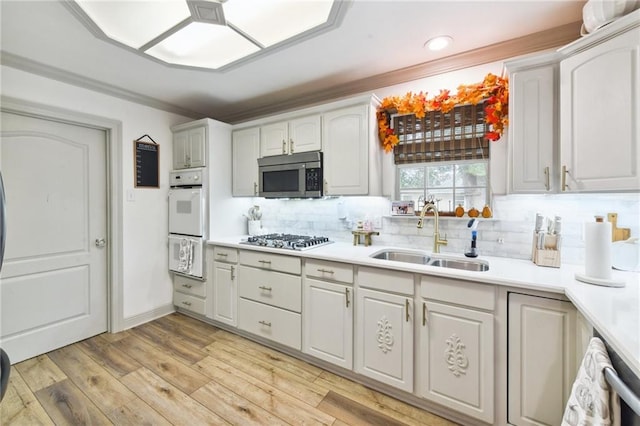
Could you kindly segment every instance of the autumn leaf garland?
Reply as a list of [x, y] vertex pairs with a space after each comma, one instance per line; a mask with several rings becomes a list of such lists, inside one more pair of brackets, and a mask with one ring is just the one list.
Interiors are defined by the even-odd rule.
[[390, 152], [399, 142], [398, 137], [389, 126], [390, 112], [396, 112], [400, 114], [415, 114], [417, 118], [423, 118], [427, 112], [439, 110], [445, 113], [451, 111], [456, 105], [475, 104], [485, 101], [485, 120], [490, 129], [485, 133], [485, 137], [493, 142], [499, 140], [508, 124], [508, 79], [489, 73], [481, 83], [459, 86], [455, 95], [451, 95], [449, 90], [440, 90], [440, 93], [428, 99], [426, 93], [421, 92], [416, 94], [409, 92], [403, 97], [394, 96], [383, 98], [377, 112], [377, 117], [379, 129], [379, 136], [385, 152]]

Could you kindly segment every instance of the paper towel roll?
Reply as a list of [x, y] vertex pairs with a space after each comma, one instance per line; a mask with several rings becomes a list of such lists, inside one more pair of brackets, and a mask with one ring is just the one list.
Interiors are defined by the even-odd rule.
[[611, 236], [612, 234], [610, 222], [589, 222], [585, 224], [585, 275], [588, 277], [607, 280], [611, 279], [612, 273], [611, 246]]

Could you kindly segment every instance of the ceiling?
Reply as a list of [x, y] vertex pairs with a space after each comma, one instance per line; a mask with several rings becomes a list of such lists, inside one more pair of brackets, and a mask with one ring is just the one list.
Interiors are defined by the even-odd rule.
[[[466, 0], [354, 0], [345, 3], [347, 10], [337, 28], [222, 71], [208, 70], [169, 66], [98, 38], [60, 1], [29, 1], [0, 0], [1, 30], [1, 64], [26, 70], [194, 118], [210, 117], [232, 124], [272, 113], [334, 99], [473, 65], [490, 62], [561, 45], [578, 38], [584, 0]], [[441, 33], [453, 36], [454, 42], [450, 49], [435, 53], [422, 47], [426, 40]]]

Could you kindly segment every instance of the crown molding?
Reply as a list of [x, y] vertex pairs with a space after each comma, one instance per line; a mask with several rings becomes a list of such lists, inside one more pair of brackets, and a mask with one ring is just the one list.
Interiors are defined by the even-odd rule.
[[[292, 93], [282, 102], [273, 102], [273, 95], [231, 105], [221, 112], [209, 116], [223, 122], [234, 124], [296, 109], [336, 100], [386, 87], [453, 71], [515, 57], [566, 45], [579, 37], [581, 22], [575, 22], [569, 24], [454, 55], [385, 73], [352, 82], [335, 85], [326, 89], [295, 93], [285, 89], [281, 94]], [[50, 66], [24, 57], [0, 50], [0, 64], [62, 82], [132, 102], [194, 119], [205, 118], [205, 114], [200, 113], [163, 101], [55, 67]]]
[[319, 92], [310, 92], [306, 94], [297, 94], [290, 99], [282, 102], [265, 102], [264, 106], [256, 107], [256, 100], [236, 105], [227, 114], [218, 114], [220, 120], [234, 124], [251, 119], [345, 97], [390, 86], [458, 70], [484, 64], [563, 46], [574, 41], [579, 38], [581, 22], [574, 22], [561, 26], [453, 55], [359, 80], [334, 86]]
[[131, 91], [106, 83], [35, 61], [24, 57], [0, 50], [0, 64], [34, 74], [75, 86], [104, 94], [164, 111], [196, 119], [204, 118], [204, 115], [182, 107]]

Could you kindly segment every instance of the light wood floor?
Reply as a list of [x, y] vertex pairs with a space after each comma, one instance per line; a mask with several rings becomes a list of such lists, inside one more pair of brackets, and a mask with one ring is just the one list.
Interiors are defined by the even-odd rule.
[[180, 314], [173, 314], [118, 334], [103, 334], [14, 365], [11, 371], [9, 388], [0, 406], [0, 425], [84, 425], [95, 424], [140, 425], [187, 425], [224, 424], [247, 425], [300, 425], [304, 424], [351, 425], [454, 425], [448, 421], [296, 359]]

